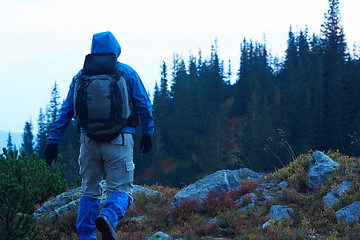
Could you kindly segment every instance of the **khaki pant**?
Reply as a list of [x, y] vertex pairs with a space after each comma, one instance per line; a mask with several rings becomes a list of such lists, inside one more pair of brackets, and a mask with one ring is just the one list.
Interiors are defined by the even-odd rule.
[[79, 173], [82, 179], [82, 196], [86, 196], [99, 199], [102, 194], [102, 188], [100, 184], [105, 169], [107, 175], [106, 182], [106, 188], [108, 197], [112, 192], [120, 192], [127, 193], [132, 201], [132, 195], [135, 165], [133, 162], [133, 151], [134, 143], [133, 136], [127, 133], [121, 134], [115, 139], [110, 142], [95, 142], [88, 138], [85, 133], [81, 133], [81, 145], [79, 158], [78, 162], [79, 162], [80, 169]]

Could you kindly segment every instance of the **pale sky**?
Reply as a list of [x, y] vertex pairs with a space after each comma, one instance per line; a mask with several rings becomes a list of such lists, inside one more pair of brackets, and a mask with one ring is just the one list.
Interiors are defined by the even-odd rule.
[[[200, 48], [204, 58], [208, 59], [211, 46], [217, 38], [219, 50], [219, 57], [227, 63], [231, 59], [234, 79], [239, 66], [240, 44], [244, 38], [262, 43], [266, 40], [268, 50], [274, 55], [283, 56], [286, 48], [290, 24], [294, 32], [308, 27], [310, 35], [320, 33], [320, 27], [324, 20], [324, 14], [328, 8], [328, 0], [199, 0], [101, 0], [0, 0], [0, 110], [0, 131], [22, 132], [26, 121], [31, 119], [36, 132], [39, 109], [45, 108], [50, 99], [50, 93], [55, 81], [58, 85], [61, 98], [65, 98], [73, 76], [81, 69], [85, 55], [90, 52], [91, 40], [94, 33], [110, 30], [118, 40], [122, 48], [122, 53], [118, 60], [132, 66], [138, 73], [152, 96], [155, 84], [160, 78], [160, 66], [163, 60], [171, 67], [173, 53], [182, 54], [186, 62], [190, 53], [197, 56]], [[360, 45], [360, 32], [358, 26], [360, 22], [360, 0], [340, 0], [341, 15], [348, 46], [352, 48], [353, 44]]]

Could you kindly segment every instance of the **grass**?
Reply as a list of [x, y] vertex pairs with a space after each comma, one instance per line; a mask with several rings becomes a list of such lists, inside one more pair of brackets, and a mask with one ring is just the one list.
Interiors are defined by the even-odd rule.
[[[119, 221], [117, 233], [120, 239], [143, 239], [153, 235], [159, 230], [175, 238], [190, 239], [326, 239], [360, 239], [360, 223], [349, 226], [337, 219], [334, 212], [356, 201], [360, 201], [360, 159], [342, 155], [338, 152], [330, 152], [326, 154], [341, 165], [319, 190], [311, 190], [307, 188], [305, 183], [312, 152], [299, 156], [287, 166], [269, 175], [265, 181], [277, 184], [284, 180], [288, 181], [288, 187], [281, 190], [276, 187], [271, 190], [275, 198], [273, 202], [265, 201], [265, 195], [262, 188], [258, 188], [258, 182], [248, 181], [239, 188], [229, 192], [211, 193], [200, 209], [198, 201], [186, 201], [181, 208], [176, 209], [171, 206], [171, 201], [179, 189], [155, 185], [146, 187], [160, 192], [162, 194], [148, 195], [141, 193], [135, 195], [134, 206], [127, 211], [125, 218]], [[39, 232], [37, 239], [77, 239], [75, 227], [76, 213], [72, 213], [57, 222], [38, 220]], [[336, 188], [345, 180], [351, 181], [354, 190], [340, 197], [340, 202], [332, 208], [325, 208], [322, 202], [322, 197], [332, 190]], [[269, 219], [267, 215], [271, 206], [277, 204], [286, 205], [294, 209], [292, 218], [271, 223], [267, 228], [263, 229], [262, 225]], [[245, 200], [239, 203], [239, 199], [249, 192], [254, 192], [258, 199], [252, 208], [243, 209], [250, 201]], [[100, 234], [96, 232], [100, 239]]]

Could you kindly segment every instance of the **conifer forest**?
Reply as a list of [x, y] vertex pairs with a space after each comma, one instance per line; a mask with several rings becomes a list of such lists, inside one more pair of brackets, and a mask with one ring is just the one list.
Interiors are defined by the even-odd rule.
[[[136, 165], [135, 184], [158, 184], [180, 187], [189, 184], [206, 175], [220, 169], [231, 169], [246, 167], [258, 172], [267, 172], [284, 167], [298, 155], [313, 150], [338, 150], [342, 153], [351, 156], [360, 156], [360, 48], [347, 42], [341, 22], [341, 14], [338, 0], [330, 0], [328, 9], [318, 33], [309, 33], [306, 26], [289, 26], [287, 46], [283, 59], [272, 57], [266, 44], [246, 39], [239, 39], [239, 52], [233, 52], [240, 57], [240, 66], [235, 66], [225, 59], [221, 59], [216, 42], [211, 46], [211, 55], [205, 58], [201, 53], [188, 59], [175, 55], [172, 62], [158, 63], [161, 74], [153, 92], [153, 112], [155, 120], [155, 132], [153, 136], [153, 150], [148, 154], [142, 157], [137, 149], [141, 135], [139, 127], [135, 137], [134, 161]], [[32, 123], [26, 122], [24, 130], [22, 149], [30, 154], [34, 151], [42, 158], [48, 132], [58, 113], [61, 105], [56, 83], [51, 94], [51, 99], [46, 109], [41, 109], [38, 120], [38, 132], [36, 136], [31, 134]], [[62, 156], [61, 164], [65, 164], [65, 173], [68, 184], [74, 186], [79, 184], [78, 169], [79, 137], [76, 124], [73, 120], [68, 128], [64, 138], [59, 147], [59, 152]], [[229, 82], [236, 74], [236, 83]], [[293, 27], [304, 27], [296, 32]]]

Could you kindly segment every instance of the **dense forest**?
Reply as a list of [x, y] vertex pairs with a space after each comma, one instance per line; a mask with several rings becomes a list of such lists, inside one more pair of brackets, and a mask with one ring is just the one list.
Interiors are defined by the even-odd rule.
[[[284, 60], [273, 59], [268, 52], [266, 44], [243, 39], [240, 49], [240, 66], [238, 66], [236, 83], [230, 84], [230, 78], [232, 74], [231, 63], [220, 59], [216, 41], [211, 48], [211, 54], [208, 59], [204, 59], [201, 53], [186, 60], [175, 54], [171, 65], [165, 62], [161, 63], [161, 77], [155, 88], [153, 98], [153, 111], [155, 119], [155, 133], [153, 137], [153, 151], [142, 157], [135, 146], [134, 156], [136, 167], [136, 184], [160, 184], [180, 187], [218, 169], [247, 167], [253, 170], [266, 172], [282, 167], [292, 161], [297, 155], [313, 150], [337, 150], [348, 155], [360, 155], [359, 133], [360, 129], [360, 62], [358, 46], [349, 48], [341, 22], [339, 0], [329, 0], [329, 6], [319, 33], [310, 35], [306, 27], [298, 32], [294, 32], [290, 26]], [[29, 153], [36, 152], [42, 157], [48, 132], [59, 111], [59, 94], [55, 83], [50, 102], [45, 110], [40, 110], [37, 136], [33, 139], [31, 121], [25, 124], [22, 149]], [[72, 121], [59, 148], [69, 185], [78, 184], [78, 171], [77, 160], [79, 145], [76, 124]], [[138, 128], [134, 143], [139, 143], [140, 133]]]

